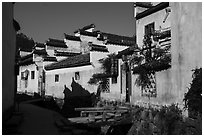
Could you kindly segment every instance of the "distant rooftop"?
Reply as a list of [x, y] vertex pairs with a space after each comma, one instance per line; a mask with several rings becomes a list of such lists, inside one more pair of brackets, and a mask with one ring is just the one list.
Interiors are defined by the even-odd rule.
[[82, 28], [75, 31], [74, 32], [74, 33], [78, 33], [79, 31], [83, 31], [87, 30], [91, 28], [95, 28], [95, 25], [94, 24], [90, 24], [90, 25], [85, 26]]
[[46, 56], [47, 57], [43, 57], [44, 61], [57, 62], [57, 61], [56, 57]]
[[79, 55], [82, 53], [78, 53], [68, 52], [64, 52], [55, 50], [54, 53], [55, 56], [64, 56], [69, 57]]
[[36, 43], [35, 47], [45, 48], [45, 44], [43, 43]]
[[65, 33], [64, 34], [66, 39], [76, 41], [81, 41], [80, 38], [80, 37], [69, 35]]
[[103, 40], [101, 41], [107, 40], [106, 44], [112, 44], [119, 45], [130, 46], [135, 45], [135, 37], [131, 37], [118, 35], [114, 34], [101, 32], [99, 38], [98, 36], [98, 40]]
[[87, 54], [83, 54], [71, 57], [69, 57], [66, 59], [59, 61], [60, 62], [50, 64], [46, 66], [45, 67], [46, 70], [50, 70], [57, 69], [66, 68], [75, 67], [87, 65], [91, 65], [90, 60], [90, 55], [88, 52]]
[[109, 52], [107, 47], [102, 45], [98, 45], [90, 43], [89, 42], [90, 51], [94, 51], [103, 52]]
[[53, 39], [49, 38], [49, 39], [46, 43], [46, 45], [50, 46], [63, 48], [67, 48], [67, 46], [63, 40]]
[[48, 55], [45, 49], [39, 50], [36, 49], [32, 52], [35, 54], [40, 55], [44, 55], [44, 56]]

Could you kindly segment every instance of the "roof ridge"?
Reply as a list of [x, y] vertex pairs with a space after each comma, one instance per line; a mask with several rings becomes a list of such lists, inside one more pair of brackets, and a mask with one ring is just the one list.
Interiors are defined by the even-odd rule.
[[45, 69], [48, 70], [58, 69], [71, 67], [82, 66], [80, 65], [90, 64], [90, 53], [86, 53], [86, 54], [77, 55], [72, 57], [68, 57], [65, 59], [61, 60], [58, 62], [47, 65], [46, 65]]
[[56, 42], [65, 43], [64, 40], [55, 39], [53, 38], [49, 38], [49, 42], [50, 41]]
[[134, 38], [134, 36], [128, 36], [116, 34], [109, 33], [105, 32], [101, 32], [102, 36], [103, 34], [108, 35], [112, 35], [122, 37], [130, 38]]
[[70, 40], [81, 41], [80, 37], [72, 35], [71, 35], [64, 33], [66, 39]]

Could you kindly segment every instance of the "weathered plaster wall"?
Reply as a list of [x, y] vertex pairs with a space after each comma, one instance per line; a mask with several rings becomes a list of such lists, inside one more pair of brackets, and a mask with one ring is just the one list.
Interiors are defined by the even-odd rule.
[[172, 92], [175, 96], [175, 101], [181, 103], [185, 92], [187, 92], [187, 87], [189, 87], [189, 84], [192, 80], [192, 72], [191, 70], [197, 67], [201, 67], [202, 65], [202, 3], [200, 2], [192, 2], [190, 3], [171, 3], [172, 11], [172, 45], [171, 49], [172, 57], [172, 83], [173, 87]]
[[85, 42], [89, 43], [87, 42], [92, 42], [94, 44], [98, 44], [99, 45], [103, 44], [103, 41], [101, 41], [97, 40], [97, 37], [88, 36], [82, 35], [80, 35], [80, 37], [81, 41]]
[[[94, 70], [92, 65], [88, 65], [88, 66], [79, 67], [71, 68], [59, 69], [48, 71], [46, 71], [46, 81], [45, 90], [46, 88], [45, 94], [48, 95], [52, 95], [55, 97], [60, 98], [64, 98], [64, 94], [63, 93], [64, 89], [64, 85], [65, 85], [71, 90], [72, 90], [71, 86], [72, 80], [72, 76], [76, 82], [80, 84], [80, 85], [91, 93], [95, 92], [97, 91], [97, 87], [92, 85], [90, 85], [87, 83], [92, 75], [92, 74], [97, 72], [97, 70]], [[79, 80], [75, 80], [75, 72], [79, 72], [80, 76], [80, 78]], [[59, 82], [55, 82], [55, 74], [58, 74], [59, 76]]]
[[74, 41], [65, 39], [65, 41], [64, 39], [66, 46], [67, 44], [68, 49], [67, 50], [71, 51], [69, 52], [74, 52], [79, 53], [80, 51], [80, 41]]
[[[151, 103], [157, 104], [157, 103], [161, 104], [165, 104], [178, 103], [182, 106], [183, 103], [184, 93], [187, 92], [189, 85], [192, 80], [192, 72], [191, 70], [197, 67], [201, 67], [202, 65], [202, 17], [201, 11], [202, 11], [202, 3], [170, 3], [171, 11], [168, 21], [168, 24], [171, 25], [171, 47], [172, 65], [171, 69], [159, 72], [156, 73], [157, 92], [158, 94], [156, 98], [151, 98]], [[141, 92], [140, 88], [135, 85], [134, 84], [133, 89], [132, 103], [143, 102], [148, 102], [148, 97], [141, 97]], [[155, 20], [159, 21], [163, 26], [162, 21], [164, 14], [164, 10], [160, 11], [161, 15], [160, 16], [158, 12], [148, 17], [153, 19], [152, 20], [148, 19], [148, 22], [152, 22]], [[137, 29], [138, 34], [139, 34], [143, 31], [144, 33], [144, 27], [140, 24]], [[138, 35], [138, 41], [141, 45], [142, 36]], [[133, 75], [133, 79], [132, 84], [137, 76]], [[139, 23], [142, 23], [140, 20]], [[168, 26], [163, 27], [169, 27]], [[147, 21], [142, 21], [145, 22]], [[160, 25], [155, 25], [158, 26]]]
[[[164, 8], [163, 10], [157, 12], [145, 17], [141, 19], [136, 21], [136, 25], [137, 43], [139, 47], [142, 47], [145, 33], [145, 26], [153, 22], [155, 23], [155, 30], [158, 30], [171, 27], [172, 13], [171, 11], [170, 14], [169, 14], [164, 24], [163, 21], [165, 17], [166, 13]], [[171, 78], [170, 70], [164, 70], [166, 71], [161, 71], [156, 73], [156, 83], [157, 97], [152, 97], [150, 101], [154, 104], [166, 104], [170, 102], [172, 98], [172, 94], [170, 93], [172, 89]], [[148, 97], [142, 95], [141, 87], [138, 87], [136, 83], [135, 83], [138, 76], [136, 75], [132, 75], [132, 88], [131, 103], [136, 104], [145, 102], [148, 103], [149, 101]]]
[[101, 93], [101, 97], [104, 99], [109, 100], [123, 100], [125, 95], [125, 93], [121, 94], [121, 71], [120, 73], [122, 61], [123, 60], [119, 60], [119, 70], [118, 68], [119, 73], [118, 71], [117, 83], [112, 83], [112, 78], [109, 78], [110, 86], [110, 92], [108, 93]]
[[[20, 66], [19, 70], [18, 85], [19, 89], [18, 87], [18, 91], [25, 93], [25, 91], [29, 92], [30, 93], [38, 92], [38, 72], [36, 68], [36, 65], [34, 64], [30, 64], [32, 65]], [[26, 69], [29, 70], [28, 81], [27, 89], [25, 86], [25, 80], [22, 80], [21, 77], [21, 72], [24, 72]], [[35, 75], [34, 79], [31, 79], [31, 71], [35, 71]]]
[[155, 22], [155, 30], [159, 30], [161, 26], [162, 29], [165, 28], [171, 27], [171, 19], [172, 13], [170, 12], [169, 16], [167, 18], [165, 23], [163, 23], [163, 21], [165, 17], [166, 13], [164, 8], [163, 10], [157, 12], [143, 18], [136, 21], [136, 27], [137, 43], [140, 48], [143, 44], [143, 40], [145, 32], [145, 26], [153, 22]]
[[109, 53], [116, 53], [116, 54], [120, 51], [124, 50], [125, 49], [129, 47], [127, 46], [123, 46], [110, 44], [106, 44], [108, 45], [104, 45], [108, 48]]
[[10, 114], [9, 112], [14, 104], [14, 100], [15, 84], [14, 63], [15, 65], [15, 52], [16, 48], [15, 44], [16, 40], [16, 32], [13, 25], [13, 6], [12, 2], [3, 2], [2, 5], [2, 49], [3, 50], [2, 55], [3, 59], [2, 60], [2, 103], [2, 119], [3, 121], [8, 118]]

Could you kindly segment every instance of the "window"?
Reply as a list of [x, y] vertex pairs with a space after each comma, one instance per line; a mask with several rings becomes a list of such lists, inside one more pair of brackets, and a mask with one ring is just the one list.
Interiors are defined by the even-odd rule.
[[110, 85], [109, 78], [107, 78], [106, 81], [102, 82], [99, 87], [102, 92], [106, 93], [110, 93]]
[[75, 80], [79, 80], [80, 79], [80, 75], [79, 72], [75, 72]]
[[24, 72], [21, 72], [21, 79], [24, 79]]
[[156, 84], [156, 79], [155, 74], [152, 74], [152, 73], [148, 75], [149, 80], [150, 80], [148, 85], [144, 86], [142, 86], [142, 96], [144, 96], [157, 97]]
[[31, 79], [35, 79], [35, 71], [31, 71]]
[[117, 82], [117, 77], [112, 77], [112, 84], [116, 84]]
[[55, 76], [55, 82], [59, 82], [59, 75], [57, 73]]
[[145, 35], [150, 35], [154, 33], [155, 29], [155, 23], [153, 22], [145, 26]]

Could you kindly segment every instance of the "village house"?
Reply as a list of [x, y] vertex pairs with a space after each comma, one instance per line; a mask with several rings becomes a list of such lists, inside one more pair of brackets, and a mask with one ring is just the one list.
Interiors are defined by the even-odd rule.
[[[121, 36], [117, 35], [98, 31], [94, 31], [95, 25], [91, 24], [80, 29], [74, 32], [74, 35], [71, 35], [64, 33], [65, 38], [62, 40], [52, 39], [50, 38], [45, 44], [39, 43], [35, 45], [33, 51], [29, 54], [21, 58], [20, 65], [18, 80], [18, 91], [25, 92], [33, 94], [35, 92], [40, 94], [44, 96], [45, 95], [53, 96], [59, 98], [63, 98], [64, 96], [63, 91], [66, 85], [70, 90], [72, 89], [71, 84], [73, 80], [79, 84], [85, 89], [92, 93], [97, 91], [97, 86], [90, 85], [88, 82], [92, 75], [93, 74], [101, 71], [99, 60], [105, 58], [109, 54], [113, 53], [117, 54], [118, 52], [123, 50], [131, 46], [135, 46], [135, 38], [131, 37]], [[120, 95], [116, 96], [120, 86], [120, 76], [118, 76], [114, 83], [110, 80], [107, 86], [107, 93], [104, 93], [104, 97], [115, 99], [120, 98]]]
[[31, 53], [21, 57], [19, 63], [19, 75], [17, 76], [18, 82], [17, 91], [20, 92], [24, 92], [30, 94], [34, 94], [34, 92], [42, 94], [41, 91], [44, 92], [44, 82], [45, 74], [43, 70], [43, 66], [57, 61], [56, 57], [49, 56], [46, 50], [45, 49], [45, 45], [42, 43], [36, 43], [36, 44], [34, 47], [34, 48]]
[[[59, 98], [63, 98], [64, 96], [63, 92], [65, 88], [65, 86], [71, 90], [72, 90], [72, 81], [76, 82], [82, 86], [85, 89], [91, 93], [97, 92], [97, 85], [92, 85], [88, 84], [88, 80], [89, 81], [93, 74], [103, 71], [100, 67], [102, 67], [98, 60], [105, 58], [109, 54], [113, 53], [117, 54], [118, 52], [123, 50], [131, 46], [135, 46], [135, 38], [131, 37], [121, 36], [117, 35], [98, 31], [94, 31], [95, 25], [93, 24], [84, 27], [74, 32], [76, 36], [65, 34], [66, 43], [70, 44], [75, 47], [75, 51], [79, 50], [82, 54], [74, 56], [46, 66], [45, 65], [46, 75], [46, 85], [45, 87], [46, 91], [45, 95], [50, 95]], [[118, 95], [117, 93], [120, 89], [120, 73], [116, 80], [113, 81], [110, 77], [108, 82], [107, 87], [103, 93], [101, 94], [102, 98], [109, 99], [120, 99], [120, 94]], [[78, 46], [76, 42], [71, 44], [70, 40], [80, 42], [80, 46]]]
[[[171, 12], [171, 8], [168, 3], [162, 3], [154, 2], [149, 4], [145, 3], [150, 7], [145, 7], [139, 3], [135, 3], [135, 8], [134, 8], [136, 23], [136, 28], [137, 44], [139, 48], [151, 48], [146, 50], [151, 50], [154, 48], [168, 48], [171, 46], [171, 18], [172, 14]], [[170, 82], [168, 78], [170, 74], [169, 69], [167, 69], [155, 73], [150, 76], [149, 79], [151, 79], [151, 84], [148, 88], [138, 87], [136, 83], [135, 85], [136, 80], [139, 76], [132, 74], [131, 93], [131, 97], [132, 103], [149, 102], [150, 100], [152, 104], [166, 104], [170, 103], [171, 98], [169, 94], [170, 87], [168, 87], [169, 83]], [[150, 35], [153, 37], [152, 40], [153, 41], [151, 45], [153, 47], [144, 47], [144, 36], [148, 36], [146, 35]], [[155, 33], [164, 34], [166, 35], [158, 36], [156, 41], [154, 36], [150, 34], [157, 34]], [[148, 97], [150, 92], [152, 94], [150, 98]], [[170, 49], [169, 49], [169, 53], [165, 53], [170, 55]]]
[[[132, 104], [140, 104], [144, 105], [149, 103], [158, 105], [165, 105], [173, 103], [178, 103], [178, 105], [182, 107], [183, 105], [184, 94], [187, 92], [189, 85], [192, 80], [192, 70], [196, 68], [202, 67], [202, 41], [201, 37], [202, 35], [201, 26], [202, 18], [201, 14], [202, 8], [201, 3], [171, 3], [165, 2], [157, 3], [148, 3], [138, 2], [134, 4], [134, 16], [136, 20], [136, 41], [138, 48], [133, 48], [131, 47], [122, 51], [117, 55], [119, 59], [123, 61], [125, 68], [124, 76], [121, 85], [121, 92], [125, 92], [126, 96], [126, 101]], [[138, 56], [140, 51], [148, 50], [151, 51], [155, 48], [169, 48], [168, 52], [166, 54], [172, 59], [165, 69], [156, 72], [149, 77], [151, 84], [147, 89], [137, 85], [136, 82], [138, 75], [134, 74], [134, 69], [138, 64], [132, 64], [131, 60], [133, 56]], [[148, 34], [153, 34], [151, 38], [152, 43], [150, 47], [144, 47], [144, 36]], [[145, 60], [143, 60], [143, 64], [145, 64]]]

